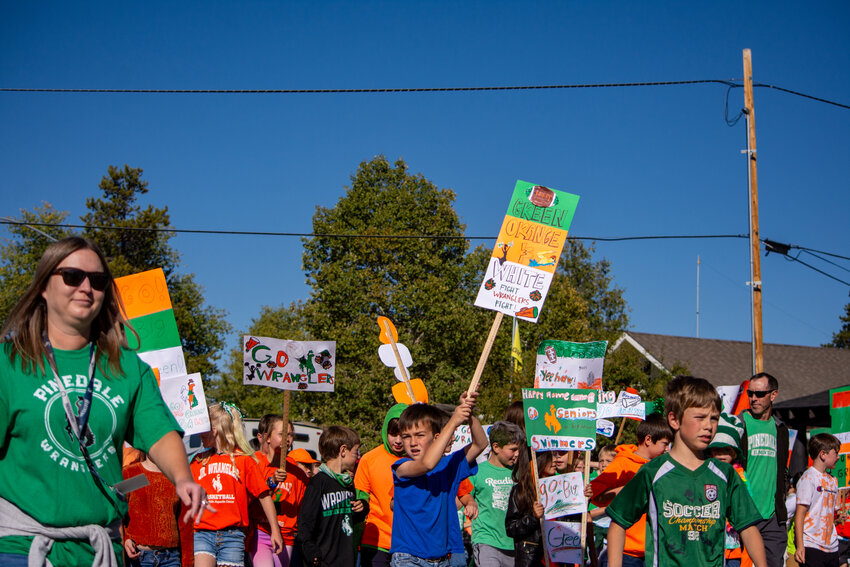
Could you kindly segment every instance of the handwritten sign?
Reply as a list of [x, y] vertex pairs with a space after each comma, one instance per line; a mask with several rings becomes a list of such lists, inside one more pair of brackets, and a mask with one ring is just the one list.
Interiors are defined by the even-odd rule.
[[597, 434], [602, 435], [609, 438], [613, 436], [615, 429], [615, 424], [607, 419], [597, 419]]
[[544, 543], [550, 559], [553, 563], [583, 564], [583, 551], [581, 547], [581, 524], [576, 522], [560, 522], [548, 520], [543, 520], [543, 527]]
[[125, 315], [139, 336], [139, 340], [130, 332], [127, 337], [130, 348], [136, 349], [139, 356], [154, 370], [157, 380], [186, 374], [186, 364], [164, 273], [161, 268], [115, 279], [115, 283], [122, 301]]
[[163, 378], [160, 384], [160, 389], [164, 400], [186, 435], [203, 433], [210, 430], [210, 424], [206, 400], [200, 373], [196, 373], [191, 375]]
[[595, 390], [545, 389], [522, 389], [527, 442], [534, 451], [573, 450], [587, 451], [595, 448], [596, 442], [597, 397], [599, 393]]
[[538, 347], [534, 388], [601, 389], [605, 353], [607, 348], [607, 341], [599, 341], [587, 343], [578, 343], [554, 340], [543, 340]]
[[536, 322], [544, 302], [560, 257], [579, 198], [575, 195], [523, 181], [517, 181], [514, 191], [486, 272], [475, 302], [477, 306], [497, 311], [529, 321]]
[[599, 403], [597, 407], [597, 414], [598, 418], [624, 417], [629, 417], [642, 420], [646, 419], [646, 406], [639, 395], [630, 393], [624, 390], [618, 394], [616, 402], [612, 403]]
[[245, 335], [243, 339], [243, 360], [244, 364], [243, 385], [260, 385], [286, 390], [317, 391], [334, 392], [336, 352], [336, 343], [332, 341], [294, 341]]
[[538, 486], [539, 500], [544, 508], [544, 519], [552, 519], [572, 514], [581, 513], [586, 510], [586, 501], [584, 495], [584, 487], [583, 472], [573, 472], [549, 477], [538, 480]]

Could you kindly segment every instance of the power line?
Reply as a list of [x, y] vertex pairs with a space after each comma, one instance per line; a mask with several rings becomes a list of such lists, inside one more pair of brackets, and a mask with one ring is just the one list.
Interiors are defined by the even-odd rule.
[[[743, 86], [734, 80], [712, 79], [700, 79], [698, 80], [606, 83], [534, 85], [490, 86], [472, 87], [423, 87], [401, 88], [349, 88], [327, 89], [130, 89], [108, 88], [99, 89], [93, 88], [18, 88], [12, 87], [0, 88], [0, 92], [33, 93], [52, 93], [67, 94], [72, 93], [95, 94], [250, 94], [258, 95], [271, 94], [364, 94], [474, 92], [498, 91], [540, 90], [614, 88], [666, 86], [705, 84], [721, 84], [731, 88]], [[846, 109], [850, 109], [849, 105], [771, 84], [757, 83], [754, 87], [768, 88]]]
[[52, 88], [0, 88], [0, 92], [82, 93], [115, 94], [370, 94], [393, 93], [450, 92], [470, 92], [493, 91], [574, 89], [595, 88], [610, 88], [704, 84], [718, 84], [731, 85], [734, 81], [715, 79], [703, 79], [699, 80], [644, 82], [610, 83], [572, 84], [463, 87], [378, 88], [304, 89], [96, 89], [86, 88], [74, 89]]
[[[498, 236], [469, 236], [412, 234], [408, 235], [390, 234], [341, 234], [331, 233], [327, 234], [313, 233], [277, 232], [222, 230], [139, 227], [96, 226], [79, 224], [46, 223], [18, 221], [11, 219], [0, 219], [0, 224], [10, 224], [32, 226], [41, 226], [57, 228], [74, 228], [90, 230], [102, 230], [188, 234], [256, 236], [295, 237], [313, 238], [368, 239], [400, 239], [471, 240], [496, 240]], [[610, 237], [584, 236], [567, 236], [573, 240], [587, 240], [611, 242], [641, 240], [686, 239], [713, 239], [748, 238], [747, 234], [711, 234], [709, 235], [653, 235]]]

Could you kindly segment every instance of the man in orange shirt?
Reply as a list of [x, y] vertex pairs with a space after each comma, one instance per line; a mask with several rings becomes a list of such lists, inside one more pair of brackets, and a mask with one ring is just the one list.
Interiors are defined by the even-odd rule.
[[383, 444], [367, 452], [360, 460], [354, 479], [354, 483], [358, 498], [369, 502], [369, 511], [362, 534], [360, 548], [360, 564], [364, 567], [378, 566], [389, 567], [391, 557], [389, 553], [393, 520], [392, 501], [394, 491], [391, 465], [405, 454], [398, 425], [398, 418], [407, 406], [406, 404], [397, 404], [388, 411], [383, 424], [382, 433]]
[[[650, 414], [639, 426], [637, 430], [638, 445], [621, 445], [616, 448], [616, 455], [614, 459], [601, 474], [590, 482], [594, 496], [590, 501], [595, 505], [604, 509], [638, 471], [641, 466], [650, 460], [665, 453], [674, 436], [665, 417], [659, 414]], [[646, 530], [646, 515], [627, 530], [623, 559], [623, 567], [644, 567], [645, 534]], [[600, 567], [607, 567], [607, 553], [600, 557]]]

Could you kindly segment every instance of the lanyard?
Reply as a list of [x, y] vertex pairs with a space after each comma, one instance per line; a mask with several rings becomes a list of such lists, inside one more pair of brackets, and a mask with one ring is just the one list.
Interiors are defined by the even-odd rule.
[[82, 455], [90, 472], [101, 489], [109, 489], [120, 501], [126, 501], [126, 495], [106, 482], [97, 471], [88, 452], [85, 441], [85, 433], [92, 404], [94, 384], [94, 375], [96, 363], [94, 342], [90, 342], [90, 358], [88, 384], [79, 406], [79, 413], [75, 414], [67, 391], [59, 374], [53, 348], [46, 334], [43, 334], [44, 348], [55, 379], [55, 384], [60, 391], [67, 421], [77, 440]]
[[51, 368], [53, 372], [56, 384], [60, 391], [62, 398], [63, 407], [69, 424], [77, 440], [82, 444], [91, 408], [93, 395], [95, 363], [95, 347], [94, 343], [90, 343], [90, 358], [88, 382], [85, 393], [79, 405], [79, 414], [75, 415], [66, 389], [62, 380], [59, 375], [52, 345], [46, 335], [43, 338], [46, 352]]

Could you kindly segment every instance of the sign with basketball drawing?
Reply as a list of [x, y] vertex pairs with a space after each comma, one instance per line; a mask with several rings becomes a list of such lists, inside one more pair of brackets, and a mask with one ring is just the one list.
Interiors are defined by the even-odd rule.
[[336, 345], [335, 341], [295, 341], [247, 335], [243, 337], [243, 385], [260, 385], [286, 390], [333, 392], [335, 380]]
[[575, 195], [524, 181], [517, 181], [512, 197], [487, 269], [476, 299], [475, 305], [533, 322], [537, 321], [558, 263], [579, 198]]

